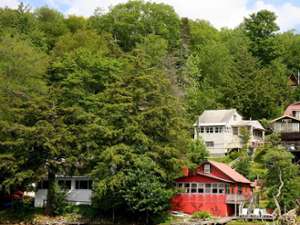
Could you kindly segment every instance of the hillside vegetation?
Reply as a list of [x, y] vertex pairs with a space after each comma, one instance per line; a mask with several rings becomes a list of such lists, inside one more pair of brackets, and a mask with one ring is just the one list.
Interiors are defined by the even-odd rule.
[[[300, 35], [292, 31], [281, 33], [275, 21], [276, 15], [269, 11], [263, 10], [246, 17], [241, 25], [234, 29], [216, 29], [206, 21], [180, 18], [170, 5], [139, 1], [130, 1], [111, 8], [106, 14], [97, 9], [92, 17], [85, 18], [74, 15], [66, 17], [56, 10], [46, 7], [30, 10], [29, 6], [22, 4], [16, 10], [5, 8], [0, 9], [0, 193], [12, 193], [16, 190], [30, 190], [31, 184], [48, 177], [49, 183], [49, 195], [46, 211], [49, 215], [55, 214], [59, 200], [56, 195], [55, 174], [65, 174], [70, 175], [87, 174], [93, 177], [94, 200], [92, 205], [100, 212], [114, 216], [120, 215], [138, 220], [161, 215], [169, 206], [169, 199], [174, 194], [173, 181], [180, 176], [183, 164], [192, 167], [205, 160], [207, 153], [203, 144], [192, 140], [192, 125], [195, 119], [204, 109], [235, 108], [246, 118], [269, 120], [280, 115], [287, 104], [300, 100], [300, 89], [288, 87], [288, 75], [297, 73], [300, 68]], [[294, 206], [293, 199], [298, 193], [289, 190], [298, 171], [298, 167], [291, 165], [291, 156], [282, 154], [280, 149], [266, 160], [278, 160], [278, 165], [266, 164], [262, 155], [256, 166], [266, 177], [271, 197], [279, 184], [274, 179], [273, 168], [286, 168], [286, 193], [293, 193], [279, 203], [287, 209]]]

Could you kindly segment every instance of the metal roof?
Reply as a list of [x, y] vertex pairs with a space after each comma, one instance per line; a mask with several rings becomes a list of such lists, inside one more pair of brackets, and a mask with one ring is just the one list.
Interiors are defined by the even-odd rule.
[[232, 126], [250, 126], [256, 129], [265, 130], [262, 125], [261, 125], [259, 121], [255, 120], [240, 120], [242, 121], [237, 121], [237, 122], [232, 124]]
[[208, 124], [206, 123], [215, 124], [217, 123], [222, 124], [226, 124], [232, 117], [235, 113], [237, 113], [236, 109], [228, 109], [226, 110], [206, 110], [200, 115], [198, 119], [197, 124]]
[[226, 175], [236, 182], [245, 183], [252, 183], [249, 180], [239, 173], [226, 164], [213, 161], [208, 161], [210, 164], [217, 168]]

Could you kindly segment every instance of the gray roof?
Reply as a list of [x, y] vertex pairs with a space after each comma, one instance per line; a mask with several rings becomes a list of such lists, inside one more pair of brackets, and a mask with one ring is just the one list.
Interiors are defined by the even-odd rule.
[[228, 109], [226, 110], [205, 110], [199, 117], [197, 122], [198, 124], [213, 123], [227, 123], [232, 117], [235, 113], [237, 113], [236, 109]]
[[250, 126], [254, 128], [255, 129], [265, 130], [262, 125], [261, 125], [259, 121], [255, 120], [241, 120], [243, 121], [239, 121], [231, 125], [236, 126]]

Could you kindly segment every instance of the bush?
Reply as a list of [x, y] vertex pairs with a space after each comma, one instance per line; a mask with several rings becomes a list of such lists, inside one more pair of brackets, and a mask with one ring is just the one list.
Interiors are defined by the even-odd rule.
[[61, 215], [63, 214], [65, 209], [67, 205], [66, 196], [66, 194], [60, 187], [56, 182], [54, 186], [55, 198], [54, 204], [55, 206], [54, 215]]
[[208, 212], [204, 211], [197, 211], [199, 212], [195, 212], [192, 214], [192, 218], [199, 219], [211, 219], [211, 216]]

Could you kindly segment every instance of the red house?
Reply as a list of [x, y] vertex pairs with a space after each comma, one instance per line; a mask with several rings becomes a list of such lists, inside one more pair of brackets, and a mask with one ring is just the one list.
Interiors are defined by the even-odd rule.
[[250, 200], [252, 196], [252, 189], [251, 182], [229, 166], [225, 164], [212, 161], [206, 161], [197, 168], [194, 172], [188, 171], [186, 175], [180, 178], [176, 179], [176, 187], [182, 191], [171, 199], [171, 206], [172, 210], [179, 211], [190, 214], [197, 211], [204, 211], [209, 212], [212, 216], [223, 217], [237, 215], [246, 202]]

